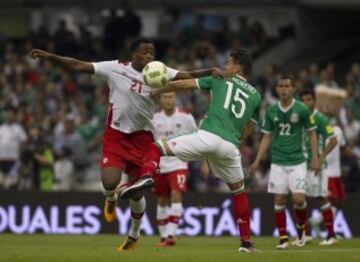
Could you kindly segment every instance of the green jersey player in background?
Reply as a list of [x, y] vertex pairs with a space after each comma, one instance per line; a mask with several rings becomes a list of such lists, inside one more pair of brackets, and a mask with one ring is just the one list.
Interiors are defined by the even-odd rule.
[[229, 187], [232, 193], [235, 217], [239, 227], [241, 244], [239, 252], [257, 252], [250, 241], [250, 210], [247, 195], [244, 188], [244, 177], [241, 164], [241, 158], [239, 147], [242, 138], [250, 133], [257, 120], [261, 101], [261, 97], [258, 91], [246, 81], [246, 77], [251, 73], [251, 60], [246, 50], [242, 49], [231, 53], [225, 66], [224, 74], [225, 78], [206, 77], [184, 81], [178, 81], [172, 82], [162, 90], [154, 90], [155, 93], [169, 91], [198, 88], [211, 92], [211, 103], [205, 117], [200, 126], [198, 131], [188, 134], [175, 137], [162, 139], [151, 145], [145, 153], [142, 170], [143, 175], [153, 175], [159, 163], [160, 155], [175, 156], [184, 161], [190, 161], [207, 160], [215, 176], [221, 178]]
[[266, 110], [266, 114], [262, 124], [261, 130], [264, 134], [255, 160], [249, 169], [253, 173], [258, 168], [268, 147], [271, 143], [271, 167], [268, 188], [268, 192], [274, 194], [275, 221], [280, 237], [280, 243], [275, 247], [278, 249], [286, 249], [289, 245], [289, 241], [286, 226], [286, 216], [285, 209], [289, 190], [292, 194], [292, 201], [294, 205], [294, 209], [297, 231], [298, 231], [297, 246], [305, 246], [305, 225], [307, 218], [306, 187], [306, 160], [303, 151], [303, 131], [307, 129], [312, 152], [312, 168], [316, 174], [319, 170], [319, 161], [317, 151], [317, 140], [315, 130], [316, 129], [315, 122], [308, 107], [294, 98], [295, 89], [291, 78], [283, 75], [278, 81], [276, 91], [280, 99], [279, 102], [271, 106]]
[[[330, 203], [328, 199], [328, 178], [325, 172], [314, 173], [308, 166], [307, 178], [307, 196], [316, 198], [328, 233], [326, 240], [320, 242], [320, 245], [333, 245], [337, 243], [335, 236], [333, 224], [334, 218]], [[334, 133], [333, 128], [325, 115], [318, 111], [316, 107], [316, 100], [314, 90], [305, 90], [300, 93], [300, 98], [310, 109], [315, 120], [318, 143], [318, 148], [320, 167], [325, 170], [326, 164], [326, 156], [334, 149], [337, 144], [337, 139]], [[306, 146], [306, 151], [307, 159], [311, 161], [311, 150], [308, 140]], [[311, 163], [308, 160], [308, 165]]]

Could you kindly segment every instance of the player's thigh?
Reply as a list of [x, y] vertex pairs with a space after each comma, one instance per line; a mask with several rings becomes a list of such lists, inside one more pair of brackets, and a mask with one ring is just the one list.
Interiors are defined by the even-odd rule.
[[325, 172], [321, 172], [321, 171], [317, 174], [315, 176], [315, 172], [308, 170], [307, 173], [307, 182], [306, 195], [312, 197], [327, 197], [328, 195], [328, 178]]
[[288, 178], [289, 176], [289, 172], [286, 167], [279, 165], [275, 164], [271, 164], [270, 171], [268, 186], [268, 192], [271, 193], [277, 194], [286, 195], [289, 193], [289, 182]]
[[168, 174], [156, 174], [153, 176], [154, 180], [154, 191], [155, 195], [159, 198], [167, 198], [167, 200], [170, 196], [170, 190], [169, 183]]
[[[199, 132], [192, 133], [178, 136], [169, 137], [166, 141], [168, 147], [173, 154], [173, 155], [177, 157], [181, 160], [186, 162], [199, 160], [203, 160], [205, 156], [204, 155], [205, 152], [208, 151], [208, 144], [203, 141], [199, 135]], [[161, 140], [156, 142], [160, 145], [162, 151], [166, 151], [166, 146]]]
[[307, 186], [307, 167], [306, 162], [305, 162], [289, 167], [288, 166], [289, 172], [288, 176], [289, 182], [289, 187], [291, 192], [294, 193], [306, 194]]
[[232, 184], [237, 183], [244, 180], [244, 176], [241, 164], [241, 159], [239, 155], [238, 157], [233, 159], [231, 162], [228, 159], [225, 163], [220, 159], [208, 159], [208, 163], [214, 175], [215, 176], [219, 178], [224, 182], [228, 184]]
[[169, 175], [169, 185], [171, 193], [174, 192], [182, 192], [182, 193], [186, 192], [187, 188], [187, 179], [188, 171], [186, 170], [178, 170], [171, 172]]

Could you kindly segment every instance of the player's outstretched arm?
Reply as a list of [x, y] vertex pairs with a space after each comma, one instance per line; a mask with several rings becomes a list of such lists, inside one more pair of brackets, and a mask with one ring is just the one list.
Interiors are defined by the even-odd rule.
[[326, 145], [323, 151], [319, 157], [320, 165], [320, 167], [325, 160], [327, 156], [335, 147], [338, 143], [336, 136], [332, 136], [329, 141]]
[[163, 87], [151, 89], [151, 93], [154, 97], [163, 93], [170, 92], [175, 92], [183, 90], [189, 90], [197, 88], [196, 80], [194, 79], [185, 79], [183, 80], [178, 80], [170, 82], [165, 86]]
[[59, 56], [55, 54], [38, 49], [34, 49], [30, 52], [30, 56], [35, 59], [35, 58], [46, 59], [57, 65], [72, 71], [86, 73], [90, 74], [94, 74], [94, 68], [92, 64], [92, 63], [71, 58], [67, 57]]
[[215, 77], [218, 77], [223, 76], [223, 73], [219, 68], [213, 67], [214, 68], [196, 70], [192, 71], [179, 71], [174, 79], [174, 80], [185, 79], [198, 78], [211, 75]]
[[263, 136], [263, 137], [260, 144], [256, 158], [253, 164], [250, 166], [249, 171], [252, 173], [254, 173], [258, 168], [260, 164], [260, 163], [264, 156], [271, 142], [272, 137], [271, 133], [265, 133]]
[[310, 145], [311, 146], [312, 156], [312, 169], [315, 173], [316, 175], [320, 170], [320, 164], [318, 154], [318, 143], [315, 129], [313, 129], [308, 132]]

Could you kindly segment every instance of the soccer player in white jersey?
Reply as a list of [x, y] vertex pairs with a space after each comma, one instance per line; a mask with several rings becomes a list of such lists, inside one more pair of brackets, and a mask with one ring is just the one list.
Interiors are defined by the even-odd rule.
[[343, 181], [341, 175], [341, 159], [340, 150], [346, 147], [346, 142], [342, 131], [339, 126], [334, 126], [334, 133], [337, 137], [338, 143], [334, 149], [328, 154], [326, 159], [327, 161], [327, 166], [325, 170], [328, 177], [328, 197], [331, 202], [333, 207], [339, 208], [343, 206], [345, 195], [345, 189]]
[[332, 151], [328, 154], [326, 159], [327, 165], [325, 169], [325, 173], [327, 174], [328, 178], [328, 197], [332, 205], [333, 212], [335, 217], [337, 210], [342, 208], [344, 203], [345, 195], [345, 188], [343, 180], [341, 173], [341, 152], [347, 156], [354, 158], [360, 159], [360, 155], [356, 155], [346, 144], [345, 138], [342, 130], [339, 126], [335, 125], [334, 128], [334, 133], [337, 137], [338, 143]]
[[[154, 191], [157, 198], [157, 221], [161, 239], [157, 246], [163, 247], [175, 245], [175, 238], [178, 225], [182, 212], [182, 193], [186, 192], [186, 187], [188, 171], [188, 164], [175, 157], [161, 157], [159, 168], [159, 172], [154, 175]], [[174, 92], [160, 94], [160, 103], [161, 111], [155, 113], [153, 121], [155, 129], [155, 136], [157, 140], [165, 137], [172, 136], [186, 132], [193, 132], [197, 129], [195, 121], [192, 115], [183, 111], [176, 107], [176, 93]]]
[[[116, 209], [118, 194], [117, 189], [124, 171], [128, 174], [133, 184], [132, 191], [128, 191], [122, 198], [129, 198], [132, 220], [127, 240], [116, 250], [121, 251], [133, 250], [140, 235], [140, 229], [141, 219], [145, 210], [146, 203], [143, 193], [143, 189], [153, 186], [153, 179], [145, 177], [139, 180], [143, 153], [146, 146], [154, 141], [152, 120], [156, 104], [150, 92], [151, 88], [144, 83], [141, 71], [146, 64], [155, 59], [155, 47], [151, 40], [145, 37], [140, 37], [133, 40], [130, 45], [131, 62], [123, 62], [116, 60], [94, 63], [61, 56], [38, 49], [31, 50], [30, 57], [44, 59], [72, 71], [97, 75], [105, 78], [110, 89], [109, 98], [110, 103], [103, 140], [102, 156], [100, 165], [101, 169], [101, 182], [105, 196], [104, 217], [107, 222], [113, 222], [116, 217]], [[183, 79], [214, 74], [218, 76], [222, 72], [216, 68], [206, 69], [189, 72], [182, 72], [168, 68], [169, 79]], [[141, 184], [141, 190], [137, 187]], [[125, 190], [120, 193], [122, 195]]]
[[[337, 243], [335, 236], [333, 224], [334, 218], [330, 203], [328, 199], [328, 179], [326, 172], [322, 172], [327, 165], [326, 158], [329, 153], [334, 149], [338, 142], [333, 130], [333, 128], [326, 116], [317, 110], [316, 103], [315, 92], [312, 90], [303, 90], [299, 95], [300, 99], [308, 106], [315, 120], [316, 129], [316, 133], [318, 140], [318, 150], [320, 165], [322, 169], [318, 174], [316, 174], [310, 170], [311, 151], [309, 141], [306, 144], [308, 164], [307, 181], [307, 188], [306, 195], [309, 197], [315, 197], [317, 201], [328, 232], [327, 238], [319, 243], [322, 245], [333, 245]], [[306, 233], [310, 236], [310, 231]]]

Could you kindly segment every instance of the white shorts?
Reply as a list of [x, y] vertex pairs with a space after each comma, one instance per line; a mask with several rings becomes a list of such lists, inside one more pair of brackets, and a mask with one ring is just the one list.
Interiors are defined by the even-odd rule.
[[278, 194], [288, 194], [289, 192], [296, 193], [306, 193], [307, 182], [306, 179], [307, 169], [306, 162], [297, 165], [291, 166], [284, 166], [275, 164], [271, 164], [270, 174], [268, 186], [268, 192]]
[[[241, 156], [237, 147], [233, 144], [212, 133], [202, 130], [198, 130], [197, 132], [168, 138], [168, 145], [174, 155], [181, 160], [186, 162], [203, 160], [207, 160], [211, 169], [215, 176], [221, 179], [226, 183], [236, 183], [242, 181], [244, 178], [241, 162]], [[162, 143], [159, 141], [157, 142], [163, 147]], [[164, 148], [162, 148], [163, 152]]]
[[310, 197], [327, 197], [328, 195], [328, 177], [325, 172], [321, 172], [319, 173], [315, 176], [314, 172], [308, 169], [307, 174], [307, 188], [306, 195]]

